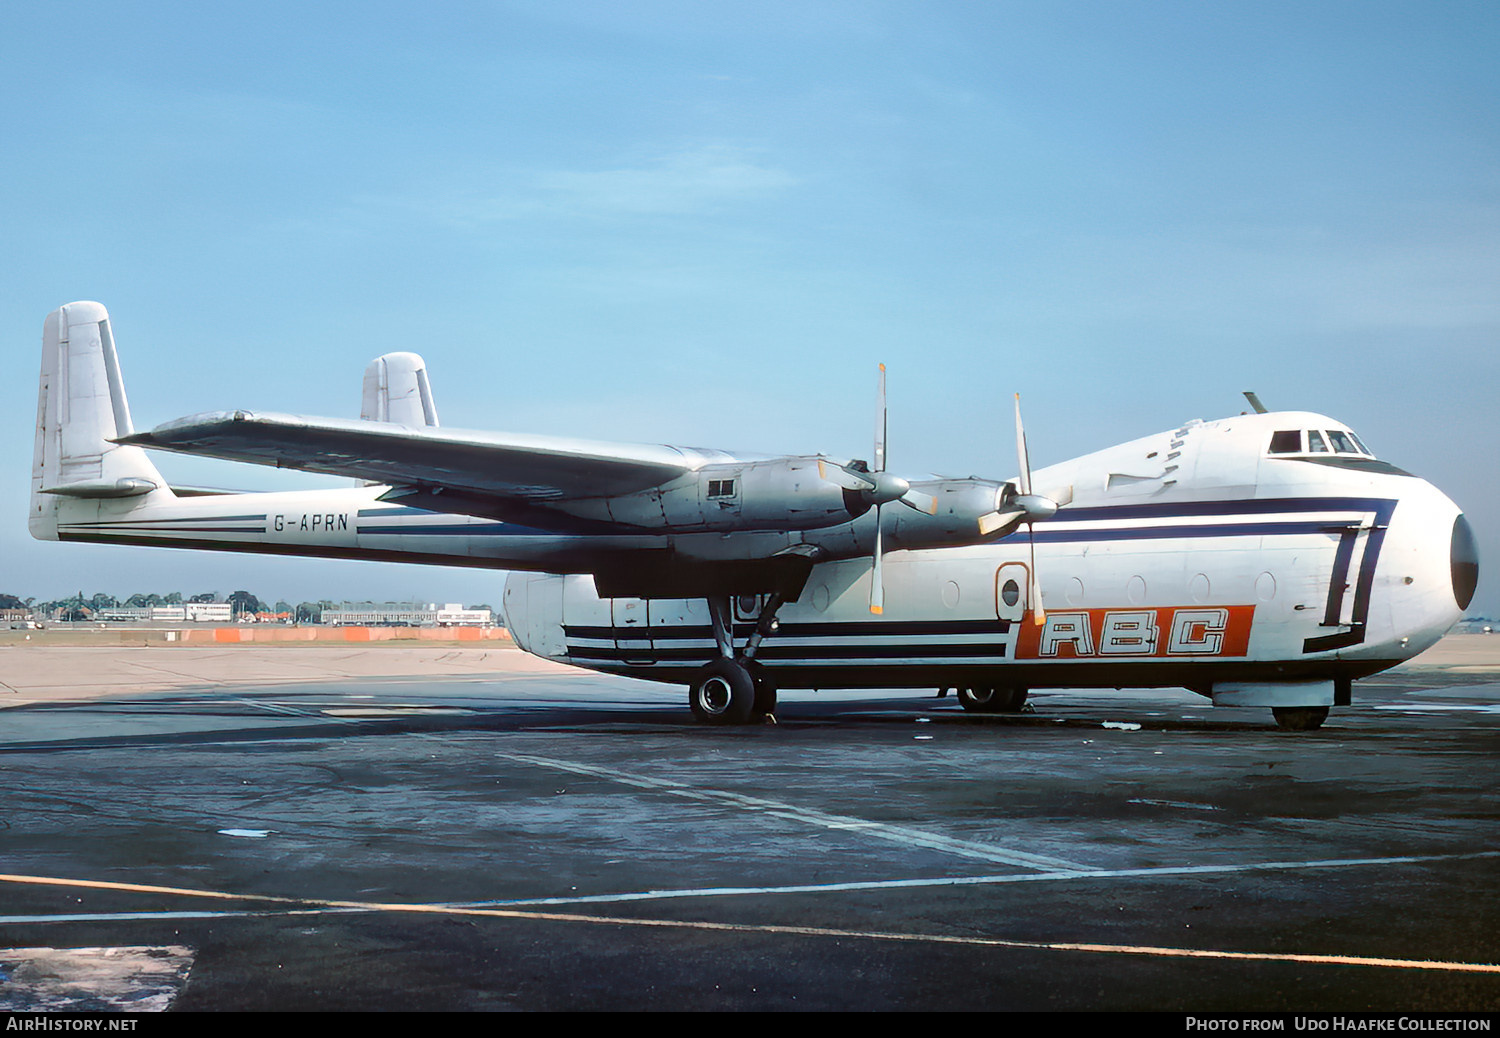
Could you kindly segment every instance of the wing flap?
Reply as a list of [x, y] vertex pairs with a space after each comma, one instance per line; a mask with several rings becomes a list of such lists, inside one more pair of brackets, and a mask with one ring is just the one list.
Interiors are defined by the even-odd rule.
[[115, 442], [175, 452], [362, 479], [386, 484], [452, 488], [503, 498], [534, 502], [635, 493], [664, 483], [696, 469], [698, 461], [669, 446], [616, 444], [556, 437], [496, 434], [441, 428], [411, 428], [327, 418], [235, 411], [190, 416], [121, 438]]

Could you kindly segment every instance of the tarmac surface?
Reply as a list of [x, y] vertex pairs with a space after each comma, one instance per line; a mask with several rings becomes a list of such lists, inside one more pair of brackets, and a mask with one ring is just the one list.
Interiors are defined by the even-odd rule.
[[1500, 637], [1462, 635], [1398, 670], [1355, 684], [1355, 702], [1314, 733], [1279, 732], [1265, 710], [1225, 710], [1183, 691], [1039, 692], [1032, 715], [979, 718], [927, 693], [784, 693], [776, 724], [727, 729], [692, 724], [684, 690], [558, 667], [497, 646], [50, 647], [43, 638], [0, 645], [0, 1009], [343, 1010], [851, 1010], [1488, 1011], [1500, 1007], [1500, 793]]

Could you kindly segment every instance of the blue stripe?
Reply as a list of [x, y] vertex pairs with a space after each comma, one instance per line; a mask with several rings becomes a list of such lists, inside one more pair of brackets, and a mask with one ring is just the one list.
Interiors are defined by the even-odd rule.
[[[393, 526], [358, 526], [355, 532], [359, 534], [399, 534], [429, 536], [523, 536], [578, 537], [576, 535], [503, 523], [494, 523], [487, 525], [433, 525], [405, 524]], [[430, 516], [435, 513], [423, 513]]]
[[1393, 504], [1393, 499], [1333, 497], [1315, 498], [1248, 499], [1067, 508], [1060, 509], [1054, 521], [1084, 521], [1144, 518], [1255, 515], [1294, 512], [1325, 511], [1379, 511]]
[[[1320, 521], [1301, 521], [1273, 523], [1237, 523], [1206, 525], [1187, 525], [1071, 530], [1048, 530], [1044, 525], [1035, 532], [1035, 540], [1039, 543], [1070, 543], [1074, 542], [1161, 539], [1197, 539], [1238, 536], [1265, 536], [1324, 533], [1333, 532], [1331, 523]], [[1022, 540], [1026, 535], [1017, 530], [1001, 540]]]

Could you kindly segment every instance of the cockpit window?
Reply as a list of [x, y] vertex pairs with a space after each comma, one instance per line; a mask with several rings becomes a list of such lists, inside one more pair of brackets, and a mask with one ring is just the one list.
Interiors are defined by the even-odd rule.
[[[1376, 456], [1348, 429], [1279, 430], [1272, 433], [1268, 450], [1270, 455], [1301, 455], [1305, 456], [1350, 455], [1371, 459]], [[1326, 460], [1319, 456], [1318, 461]]]
[[1300, 430], [1274, 431], [1268, 451], [1273, 454], [1291, 454], [1300, 453], [1302, 449], [1302, 434]]
[[1340, 430], [1330, 430], [1328, 434], [1335, 450], [1340, 453], [1363, 453], [1355, 445], [1348, 434]]

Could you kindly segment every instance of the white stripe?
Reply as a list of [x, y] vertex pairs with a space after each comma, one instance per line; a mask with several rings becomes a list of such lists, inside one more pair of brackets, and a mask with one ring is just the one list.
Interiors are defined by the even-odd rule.
[[[1066, 870], [1049, 872], [750, 887], [714, 887], [640, 891], [596, 895], [400, 905], [301, 902], [319, 907], [284, 909], [273, 908], [218, 911], [173, 911], [0, 916], [0, 924], [94, 921], [156, 920], [351, 913], [390, 911], [431, 911], [618, 903], [642, 901], [787, 894], [824, 893], [951, 886], [975, 886], [1017, 883], [1146, 878], [1243, 872], [1341, 868], [1500, 858], [1500, 851], [1443, 855], [1428, 855], [1375, 858], [1256, 862], [1237, 865], [1176, 866], [1106, 870]], [[177, 888], [135, 887], [125, 884], [12, 876], [0, 878], [4, 881], [116, 889], [135, 889], [185, 896], [297, 903], [297, 899]]]
[[950, 886], [973, 886], [1041, 882], [1068, 882], [1082, 880], [1148, 878], [1188, 875], [1221, 874], [1252, 871], [1276, 871], [1360, 867], [1500, 857], [1499, 851], [1448, 855], [1408, 856], [1381, 858], [1262, 862], [1233, 865], [1178, 866], [1104, 870], [1076, 870], [963, 877], [949, 877], [756, 887], [716, 887], [627, 892], [618, 894], [506, 900], [463, 903], [473, 907], [493, 906], [520, 907], [536, 905], [595, 904], [603, 903], [751, 895], [819, 893]]
[[525, 754], [495, 752], [500, 758], [547, 768], [591, 776], [685, 798], [752, 811], [832, 830], [859, 832], [883, 840], [936, 850], [962, 857], [1046, 870], [1062, 869], [1087, 871], [1087, 867], [1062, 859], [1032, 854], [852, 817], [832, 814], [777, 801], [719, 790], [699, 788], [668, 780], [632, 775], [615, 770]]

